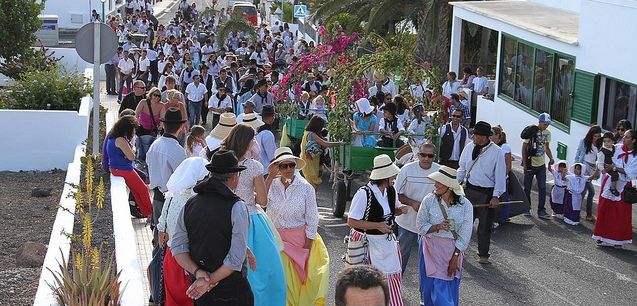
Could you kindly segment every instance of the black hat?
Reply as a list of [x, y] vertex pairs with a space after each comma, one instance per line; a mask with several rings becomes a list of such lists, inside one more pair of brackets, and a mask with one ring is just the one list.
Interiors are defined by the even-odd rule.
[[476, 123], [474, 127], [473, 132], [474, 135], [489, 136], [493, 135], [492, 129], [490, 124], [484, 121], [480, 121]]
[[275, 111], [273, 106], [271, 105], [265, 105], [262, 107], [262, 111], [261, 113], [262, 117], [273, 116], [275, 115]]
[[182, 118], [182, 114], [181, 112], [178, 108], [170, 107], [166, 112], [164, 118], [160, 121], [167, 123], [183, 123], [187, 121]]
[[223, 149], [220, 149], [212, 155], [210, 163], [206, 165], [207, 170], [213, 173], [223, 174], [240, 172], [247, 168], [244, 166], [240, 166], [237, 158], [234, 152], [235, 151]]

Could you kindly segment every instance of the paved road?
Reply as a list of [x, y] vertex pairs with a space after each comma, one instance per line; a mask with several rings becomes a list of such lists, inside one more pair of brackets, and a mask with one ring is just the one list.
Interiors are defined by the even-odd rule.
[[[591, 238], [592, 224], [588, 222], [576, 227], [566, 225], [561, 220], [546, 221], [533, 217], [518, 216], [497, 230], [492, 237], [491, 251], [493, 264], [488, 266], [479, 265], [475, 256], [478, 248], [474, 236], [466, 255], [464, 277], [461, 287], [461, 303], [469, 305], [520, 305], [524, 304], [543, 305], [637, 305], [637, 248], [634, 244], [621, 249], [597, 248]], [[326, 175], [323, 184], [319, 189], [317, 198], [320, 206], [321, 223], [319, 231], [325, 241], [331, 257], [330, 293], [327, 300], [332, 304], [334, 285], [337, 274], [344, 267], [340, 258], [345, 249], [343, 238], [350, 229], [345, 225], [346, 219], [333, 218], [330, 210], [332, 191]], [[404, 296], [406, 305], [418, 305], [418, 278], [417, 251], [413, 252], [404, 279]], [[532, 205], [537, 206], [537, 194], [536, 199]]]

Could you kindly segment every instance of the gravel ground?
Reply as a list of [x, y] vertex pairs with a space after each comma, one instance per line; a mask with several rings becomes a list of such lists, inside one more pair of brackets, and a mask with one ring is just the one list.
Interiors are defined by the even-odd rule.
[[[0, 235], [0, 305], [31, 305], [37, 289], [41, 268], [24, 268], [16, 266], [15, 255], [16, 251], [24, 242], [29, 241], [48, 244], [52, 225], [55, 219], [57, 207], [64, 184], [66, 172], [58, 170], [45, 172], [0, 172], [0, 221], [2, 225], [2, 235]], [[31, 197], [31, 190], [35, 187], [48, 187], [53, 188], [51, 196], [44, 198]]]

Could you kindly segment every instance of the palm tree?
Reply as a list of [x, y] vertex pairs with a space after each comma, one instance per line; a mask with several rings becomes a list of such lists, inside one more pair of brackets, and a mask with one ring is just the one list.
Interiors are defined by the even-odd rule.
[[418, 63], [427, 62], [445, 71], [449, 61], [449, 53], [452, 9], [447, 0], [314, 0], [311, 4], [315, 11], [314, 16], [327, 19], [332, 16], [345, 12], [353, 15], [358, 23], [365, 23], [365, 29], [369, 32], [375, 32], [381, 35], [390, 35], [394, 34], [395, 25], [403, 21], [411, 22], [417, 32], [417, 42], [415, 58]]

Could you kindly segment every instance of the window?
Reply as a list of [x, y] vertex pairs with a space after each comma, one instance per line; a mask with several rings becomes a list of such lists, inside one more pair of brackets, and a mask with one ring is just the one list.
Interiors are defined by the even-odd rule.
[[500, 60], [499, 93], [529, 109], [537, 113], [548, 112], [554, 120], [568, 126], [570, 122], [570, 114], [572, 102], [573, 77], [574, 73], [574, 60], [550, 50], [537, 47], [509, 36], [503, 35], [502, 49]]
[[460, 66], [454, 68], [458, 73], [458, 77], [462, 79], [463, 72], [464, 67], [470, 67], [474, 73], [478, 67], [482, 67], [485, 71], [485, 76], [490, 79], [495, 79], [499, 32], [464, 20], [462, 22], [462, 30], [460, 48]]
[[627, 119], [635, 125], [637, 112], [637, 86], [618, 81], [611, 79], [606, 79], [604, 98], [603, 128], [606, 130], [613, 130], [616, 126], [617, 122], [622, 119]]

